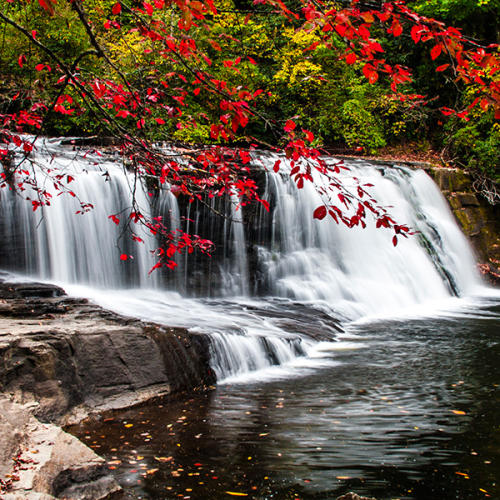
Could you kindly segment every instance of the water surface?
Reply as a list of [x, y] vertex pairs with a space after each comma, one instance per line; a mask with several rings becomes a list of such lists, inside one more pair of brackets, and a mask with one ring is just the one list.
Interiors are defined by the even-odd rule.
[[179, 398], [103, 417], [100, 421], [80, 426], [72, 431], [105, 458], [129, 498], [170, 498], [215, 499], [242, 496], [258, 499], [334, 499], [348, 490], [382, 499], [463, 499], [500, 498], [500, 304], [485, 298], [480, 304], [434, 318], [365, 321], [348, 325], [346, 333], [338, 335], [337, 342], [323, 344], [324, 366], [293, 376], [288, 369], [281, 378], [278, 370], [273, 376], [248, 378], [239, 383], [225, 382], [210, 392], [185, 399]]

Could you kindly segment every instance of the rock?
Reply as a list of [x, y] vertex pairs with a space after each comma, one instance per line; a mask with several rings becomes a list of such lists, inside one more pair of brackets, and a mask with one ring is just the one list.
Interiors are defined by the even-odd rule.
[[462, 207], [479, 207], [480, 203], [477, 197], [474, 193], [468, 192], [464, 193], [456, 193], [456, 195], [461, 206]]
[[355, 493], [351, 492], [348, 493], [337, 498], [336, 500], [376, 500], [375, 498], [371, 497], [362, 497]]
[[65, 295], [65, 291], [61, 288], [55, 285], [42, 283], [8, 283], [0, 288], [0, 298], [5, 299], [19, 299], [35, 297], [41, 298], [42, 297], [60, 297]]
[[112, 146], [120, 144], [119, 140], [113, 137], [107, 136], [87, 136], [89, 137], [70, 138], [66, 138], [61, 140], [61, 145], [72, 146], [101, 146], [99, 147], [108, 146]]
[[107, 498], [121, 489], [108, 473], [105, 462], [82, 443], [53, 424], [74, 423], [91, 414], [110, 409], [123, 408], [175, 392], [203, 389], [215, 382], [215, 375], [209, 365], [209, 341], [206, 336], [191, 334], [183, 328], [170, 328], [117, 315], [81, 299], [67, 297], [62, 289], [52, 285], [33, 283], [27, 284], [0, 282], [0, 390], [11, 397], [0, 396], [0, 477], [6, 482], [0, 482], [9, 491], [0, 491], [2, 500], [45, 500], [57, 498], [80, 500], [95, 500]]
[[472, 192], [472, 181], [468, 175], [464, 171], [453, 168], [442, 168], [444, 167], [434, 168], [430, 167], [428, 171], [432, 176], [439, 187], [444, 192]]
[[77, 439], [53, 424], [42, 424], [32, 414], [32, 407], [19, 405], [1, 396], [0, 401], [0, 456], [1, 460], [0, 477], [4, 480], [4, 489], [0, 488], [3, 500], [41, 500], [59, 498], [70, 500], [95, 500], [107, 498], [122, 490], [108, 472], [105, 461]]
[[[209, 365], [209, 341], [206, 336], [191, 334], [183, 328], [169, 328], [120, 316], [90, 303], [86, 300], [73, 299], [61, 294], [61, 289], [44, 285], [39, 287], [34, 284], [22, 286], [0, 283], [0, 308], [0, 390], [10, 393], [21, 403], [36, 401], [35, 416], [41, 420], [60, 423], [77, 421], [89, 413], [116, 408], [121, 408], [174, 392], [202, 389], [214, 383], [216, 378]], [[18, 298], [27, 293], [29, 298]]]
[[500, 240], [500, 205], [491, 205], [481, 196], [476, 195], [473, 187], [472, 178], [459, 169], [441, 168], [427, 168], [428, 172], [434, 179], [447, 199], [456, 218], [464, 233], [468, 237], [478, 256], [478, 261], [479, 268], [485, 279], [492, 284], [500, 285], [500, 260], [499, 256]]

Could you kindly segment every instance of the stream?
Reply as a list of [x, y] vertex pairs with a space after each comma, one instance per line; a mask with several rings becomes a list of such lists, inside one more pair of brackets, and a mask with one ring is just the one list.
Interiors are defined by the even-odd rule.
[[219, 499], [239, 496], [256, 499], [333, 499], [349, 491], [382, 499], [464, 499], [500, 498], [500, 303], [498, 298], [483, 298], [456, 305], [432, 317], [368, 320], [349, 323], [334, 343], [323, 344], [321, 360], [296, 366], [293, 371], [283, 368], [223, 382], [209, 393], [165, 401], [109, 415], [70, 430], [105, 458], [130, 499]]

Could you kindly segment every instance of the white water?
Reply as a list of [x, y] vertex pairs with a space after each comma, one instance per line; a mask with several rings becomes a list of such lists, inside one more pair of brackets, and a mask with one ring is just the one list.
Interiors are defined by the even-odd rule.
[[[439, 310], [461, 306], [471, 295], [484, 293], [471, 249], [456, 224], [446, 202], [432, 180], [424, 172], [401, 168], [378, 168], [363, 162], [352, 163], [344, 180], [347, 184], [352, 174], [373, 185], [372, 195], [381, 205], [393, 205], [391, 216], [419, 231], [420, 235], [404, 239], [394, 249], [389, 232], [373, 227], [348, 229], [329, 220], [313, 220], [312, 213], [322, 202], [311, 184], [300, 190], [282, 175], [269, 173], [264, 198], [274, 198], [277, 204], [270, 214], [260, 210], [258, 241], [247, 241], [248, 228], [242, 222], [242, 212], [231, 199], [229, 216], [220, 231], [229, 251], [214, 267], [219, 269], [220, 283], [210, 286], [211, 294], [225, 297], [209, 301], [181, 296], [190, 293], [190, 261], [178, 256], [179, 271], [170, 285], [176, 292], [162, 289], [160, 273], [147, 274], [154, 262], [149, 250], [157, 246], [154, 240], [145, 245], [131, 242], [107, 216], [120, 213], [132, 205], [131, 190], [135, 184], [135, 200], [144, 214], [150, 211], [148, 195], [132, 175], [124, 172], [117, 159], [94, 156], [82, 159], [53, 140], [43, 145], [38, 141], [39, 152], [33, 157], [41, 183], [43, 168], [56, 168], [76, 177], [71, 186], [82, 200], [93, 204], [95, 209], [84, 215], [74, 215], [79, 205], [69, 196], [54, 197], [50, 207], [33, 212], [30, 205], [2, 192], [1, 209], [7, 223], [0, 226], [4, 255], [10, 256], [7, 267], [19, 271], [11, 257], [23, 249], [23, 271], [32, 278], [50, 280], [63, 284], [70, 293], [86, 295], [102, 305], [122, 313], [212, 335], [212, 365], [219, 379], [238, 380], [250, 371], [275, 377], [274, 365], [289, 366], [288, 372], [302, 373], [302, 369], [326, 362], [324, 345], [311, 337], [310, 330], [321, 331], [323, 336], [335, 340], [335, 318], [361, 321], [365, 318], [400, 316], [406, 314], [434, 314]], [[176, 199], [168, 190], [157, 201], [156, 208], [163, 214], [168, 213], [173, 230], [182, 226], [182, 214]], [[187, 215], [195, 233], [211, 238], [199, 220], [206, 220], [191, 206]], [[246, 247], [255, 244], [259, 278], [252, 284]], [[271, 155], [262, 155], [257, 160], [270, 170], [276, 158]], [[252, 291], [260, 288], [269, 298], [250, 297]], [[134, 260], [120, 261], [120, 253], [132, 254]], [[297, 360], [307, 356], [306, 364]]]
[[[273, 215], [273, 238], [271, 249], [261, 249], [267, 277], [274, 295], [291, 297], [303, 301], [324, 301], [349, 317], [383, 314], [389, 315], [404, 308], [441, 301], [453, 295], [453, 288], [461, 297], [472, 293], [481, 283], [475, 268], [475, 259], [466, 239], [457, 226], [445, 200], [434, 183], [424, 171], [413, 171], [407, 168], [383, 169], [360, 163], [350, 165], [350, 174], [375, 185], [371, 190], [375, 199], [384, 206], [392, 205], [391, 214], [396, 220], [407, 224], [422, 234], [407, 239], [399, 238], [399, 244], [394, 249], [388, 232], [369, 225], [364, 229], [360, 227], [348, 228], [327, 218], [321, 221], [314, 220], [310, 215], [322, 202], [312, 185], [306, 185], [301, 193], [292, 183], [277, 175], [270, 177], [267, 191], [277, 193], [277, 207]], [[424, 244], [428, 245], [430, 252], [425, 250]]]

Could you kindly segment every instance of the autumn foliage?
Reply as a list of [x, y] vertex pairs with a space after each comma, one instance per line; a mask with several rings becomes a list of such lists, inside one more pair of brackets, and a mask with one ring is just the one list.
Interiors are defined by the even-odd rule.
[[[410, 10], [402, 0], [369, 5], [355, 0], [347, 2], [256, 0], [238, 10], [231, 2], [188, 0], [128, 2], [32, 0], [31, 9], [38, 8], [48, 24], [54, 21], [59, 9], [71, 10], [72, 28], [81, 34], [81, 51], [70, 56], [57, 52], [46, 35], [15, 14], [27, 0], [10, 0], [0, 14], [0, 22], [25, 39], [27, 50], [17, 54], [15, 63], [20, 70], [32, 72], [51, 92], [29, 92], [11, 85], [8, 108], [0, 115], [0, 160], [3, 164], [1, 188], [16, 190], [22, 197], [28, 186], [38, 194], [31, 202], [34, 210], [50, 204], [52, 194], [37, 182], [29, 162], [35, 138], [22, 134], [43, 134], [46, 125], [55, 119], [82, 117], [99, 122], [107, 134], [115, 138], [127, 169], [131, 169], [140, 177], [155, 178], [159, 186], [169, 186], [175, 195], [202, 201], [218, 196], [237, 195], [240, 205], [256, 202], [269, 209], [267, 201], [260, 198], [251, 170], [251, 151], [264, 146], [282, 152], [290, 175], [299, 189], [321, 175], [326, 181], [316, 187], [325, 202], [310, 215], [319, 220], [329, 217], [348, 226], [365, 225], [367, 216], [373, 216], [376, 226], [393, 230], [393, 243], [411, 231], [397, 222], [370, 197], [366, 184], [349, 191], [338, 178], [343, 163], [325, 162], [315, 134], [303, 125], [296, 114], [277, 119], [267, 112], [274, 98], [271, 88], [253, 85], [251, 68], [259, 66], [259, 57], [248, 51], [232, 33], [223, 31], [221, 19], [228, 13], [239, 15], [244, 26], [256, 16], [268, 16], [312, 42], [301, 49], [305, 61], [319, 51], [336, 63], [352, 68], [372, 86], [383, 81], [388, 90], [386, 98], [411, 108], [428, 105], [434, 97], [413, 92], [411, 69], [393, 60], [383, 42], [407, 36], [426, 53], [435, 66], [435, 72], [471, 90], [472, 98], [465, 108], [440, 107], [441, 114], [468, 121], [469, 114], [494, 110], [495, 120], [500, 119], [500, 91], [498, 45], [484, 46], [465, 37], [461, 31]], [[136, 205], [126, 214], [109, 214], [110, 223], [117, 224], [125, 217], [131, 225], [142, 224], [165, 243], [157, 252], [159, 266], [175, 267], [175, 252], [211, 249], [211, 243], [201, 237], [170, 230], [160, 218], [146, 217]], [[182, 161], [175, 160], [153, 144], [163, 130], [166, 142], [173, 132], [206, 129], [213, 146], [181, 152]], [[74, 197], [72, 177], [60, 172], [47, 171], [54, 190]], [[258, 129], [266, 129], [269, 140], [264, 145]], [[317, 73], [309, 75], [320, 85], [325, 76]], [[93, 208], [82, 200], [81, 214]], [[273, 170], [280, 171], [283, 165], [277, 160]], [[13, 148], [23, 155], [13, 157]]]

